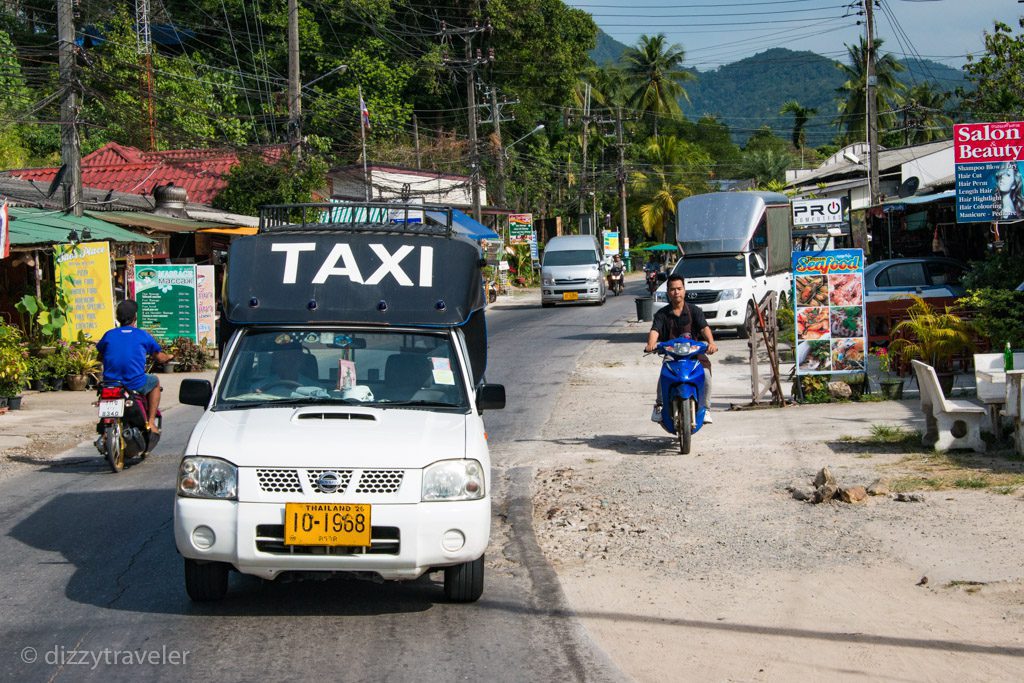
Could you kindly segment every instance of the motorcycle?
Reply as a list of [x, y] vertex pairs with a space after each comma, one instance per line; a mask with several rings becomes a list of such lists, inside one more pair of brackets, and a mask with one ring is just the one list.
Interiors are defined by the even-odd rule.
[[645, 282], [649, 293], [653, 295], [659, 285], [665, 278], [658, 271], [652, 270], [647, 270], [645, 274]]
[[703, 426], [706, 410], [704, 406], [705, 392], [705, 370], [697, 358], [708, 349], [707, 343], [687, 338], [679, 338], [659, 343], [654, 352], [664, 357], [660, 375], [659, 388], [661, 395], [662, 415], [660, 423], [665, 430], [677, 436], [680, 452], [685, 455], [690, 452], [692, 434], [696, 433]]
[[609, 288], [617, 297], [624, 289], [624, 269], [620, 266], [612, 266], [608, 276], [609, 284]]
[[[120, 472], [124, 467], [127, 459], [136, 458], [144, 458], [154, 450], [160, 438], [160, 432], [151, 432], [147, 426], [147, 400], [144, 394], [128, 389], [118, 382], [104, 382], [99, 385], [97, 403], [99, 420], [95, 429], [99, 435], [95, 442], [96, 448], [106, 459], [113, 472]], [[162, 415], [158, 409], [156, 417], [157, 428], [162, 431]]]

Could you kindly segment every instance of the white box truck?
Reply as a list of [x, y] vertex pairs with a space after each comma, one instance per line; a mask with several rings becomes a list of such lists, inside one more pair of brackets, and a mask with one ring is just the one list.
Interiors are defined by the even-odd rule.
[[[679, 202], [677, 212], [677, 242], [684, 254], [672, 271], [685, 277], [686, 301], [699, 305], [713, 330], [734, 330], [742, 337], [749, 336], [755, 314], [754, 307], [769, 293], [773, 293], [779, 303], [786, 300], [791, 290], [792, 218], [789, 198], [779, 193], [750, 191], [746, 192], [720, 192], [691, 196]], [[655, 308], [668, 302], [664, 282], [655, 293]]]

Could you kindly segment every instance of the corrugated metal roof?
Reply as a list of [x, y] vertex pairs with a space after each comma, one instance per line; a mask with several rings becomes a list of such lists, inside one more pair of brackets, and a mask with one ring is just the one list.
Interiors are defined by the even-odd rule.
[[189, 233], [202, 229], [236, 227], [232, 224], [223, 222], [213, 222], [174, 218], [150, 213], [132, 212], [86, 212], [93, 217], [116, 224], [133, 227], [143, 228], [160, 232], [177, 233]]
[[152, 239], [124, 229], [110, 223], [87, 216], [78, 217], [71, 214], [24, 207], [8, 207], [9, 214], [14, 219], [10, 223], [11, 244], [16, 246], [37, 245], [44, 245], [69, 242], [69, 232], [75, 229], [81, 240], [81, 233], [87, 228], [91, 234], [90, 240], [101, 241], [152, 243]]
[[[173, 184], [186, 190], [190, 201], [209, 205], [219, 192], [225, 188], [230, 170], [239, 164], [239, 152], [231, 149], [192, 149], [149, 152], [115, 143], [108, 144], [82, 158], [82, 183], [86, 186], [137, 194], [150, 194], [156, 185]], [[57, 172], [58, 168], [13, 169], [9, 175], [24, 180], [51, 182]], [[278, 161], [288, 150], [288, 145], [274, 145], [257, 149], [267, 162]]]

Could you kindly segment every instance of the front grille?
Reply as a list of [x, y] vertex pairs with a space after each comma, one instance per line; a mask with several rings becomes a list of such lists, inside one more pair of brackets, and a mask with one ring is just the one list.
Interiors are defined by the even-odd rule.
[[370, 547], [352, 546], [290, 546], [284, 544], [284, 525], [256, 525], [256, 547], [258, 552], [281, 555], [400, 555], [400, 530], [396, 527], [371, 526], [371, 543]]
[[555, 285], [581, 285], [586, 284], [587, 281], [586, 278], [555, 278]]
[[714, 290], [689, 290], [686, 294], [686, 301], [691, 303], [700, 304], [705, 304], [712, 303], [718, 300], [719, 292]]
[[318, 483], [319, 477], [325, 472], [332, 471], [339, 475], [341, 484], [335, 493], [344, 493], [348, 487], [352, 477], [352, 470], [347, 470], [310, 469], [306, 471], [307, 481], [311, 489], [317, 493], [325, 493], [320, 487]]
[[261, 491], [271, 493], [300, 493], [302, 489], [297, 471], [293, 469], [257, 469], [256, 471]]
[[393, 493], [398, 491], [401, 486], [405, 472], [401, 470], [364, 470], [361, 475], [355, 493]]

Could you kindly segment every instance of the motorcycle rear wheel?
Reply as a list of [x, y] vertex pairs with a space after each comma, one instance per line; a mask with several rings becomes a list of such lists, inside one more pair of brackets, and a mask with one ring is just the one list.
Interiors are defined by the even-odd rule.
[[685, 455], [689, 453], [691, 446], [692, 402], [688, 399], [678, 399], [674, 402], [673, 409], [673, 418], [679, 445], [679, 449], [681, 454]]
[[125, 461], [123, 440], [121, 432], [121, 426], [118, 422], [105, 428], [104, 432], [105, 450], [105, 457], [114, 474], [123, 470]]

